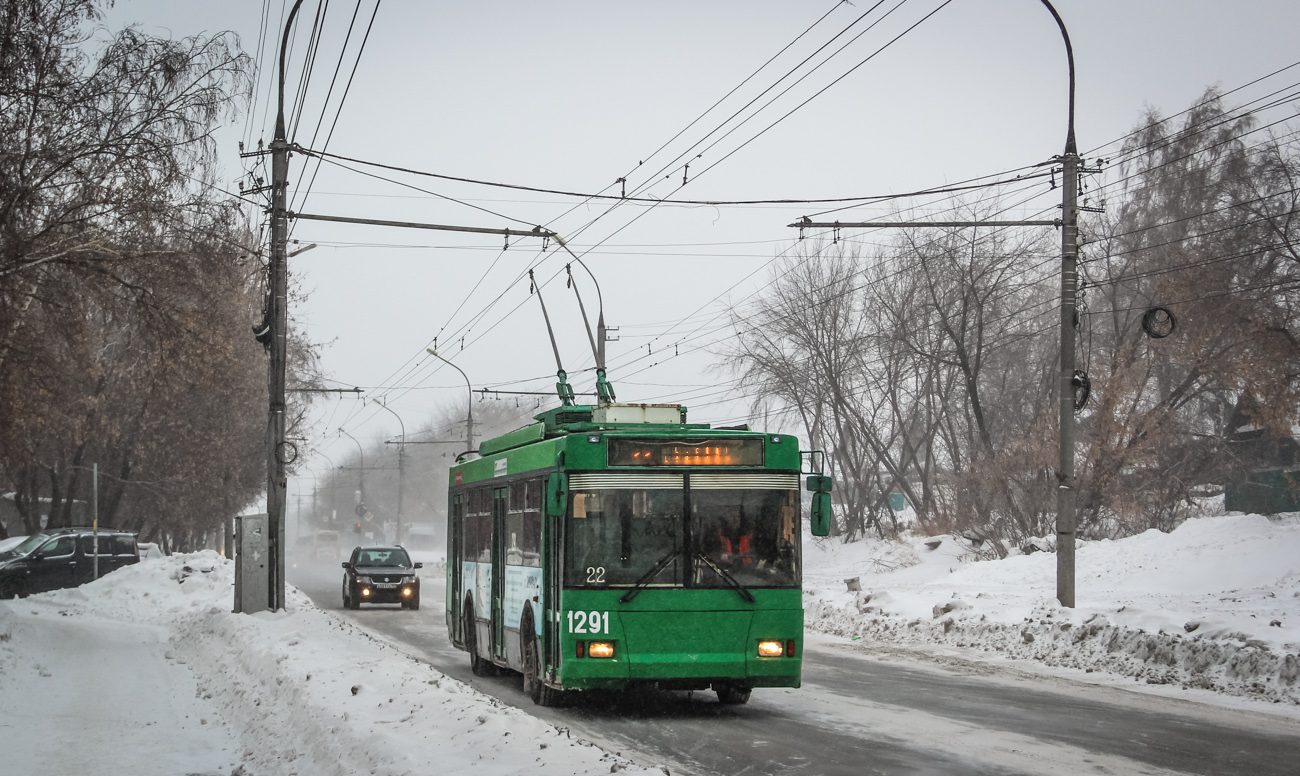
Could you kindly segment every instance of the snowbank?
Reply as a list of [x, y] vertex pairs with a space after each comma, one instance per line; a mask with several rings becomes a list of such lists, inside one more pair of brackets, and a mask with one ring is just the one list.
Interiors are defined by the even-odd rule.
[[[149, 663], [147, 644], [134, 651], [127, 673], [159, 672], [178, 675], [169, 687], [193, 687], [197, 709], [185, 708], [187, 722], [163, 719], [147, 731], [153, 738], [138, 745], [156, 752], [158, 736], [211, 734], [224, 772], [263, 776], [385, 774], [473, 771], [486, 774], [606, 774], [616, 771], [659, 775], [588, 743], [571, 739], [566, 731], [501, 704], [317, 607], [291, 587], [284, 613], [231, 614], [233, 565], [210, 551], [140, 562], [83, 587], [0, 604], [0, 697], [10, 709], [22, 708], [34, 693], [47, 693], [72, 672], [53, 666], [64, 649], [50, 634], [55, 627], [86, 623], [91, 639], [127, 622], [139, 633], [162, 632], [158, 664]], [[154, 720], [177, 712], [144, 688], [123, 698], [75, 690], [84, 704], [75, 720], [19, 718], [0, 727], [0, 749], [15, 772], [42, 773], [49, 763], [38, 759], [33, 742], [93, 732], [93, 740], [105, 739], [106, 719]], [[130, 728], [109, 734], [115, 749], [132, 744]], [[173, 763], [155, 770], [132, 770], [139, 776], [177, 772]], [[97, 654], [111, 660], [107, 646]]]
[[[911, 538], [901, 543], [867, 542], [851, 545], [811, 540], [805, 545], [807, 627], [882, 645], [942, 645], [1067, 668], [1105, 672], [1152, 684], [1205, 689], [1236, 696], [1300, 705], [1300, 518], [1235, 515], [1190, 519], [1168, 535], [1154, 530], [1122, 540], [1079, 543], [1076, 562], [1076, 609], [1063, 609], [1055, 599], [1056, 555], [1043, 552], [978, 563], [968, 542], [949, 536]], [[856, 577], [861, 591], [847, 591], [846, 581]]]

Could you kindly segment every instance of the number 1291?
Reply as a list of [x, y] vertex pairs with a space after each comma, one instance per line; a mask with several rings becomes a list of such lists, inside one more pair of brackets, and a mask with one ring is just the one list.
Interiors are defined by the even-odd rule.
[[609, 613], [593, 611], [588, 612], [580, 611], [567, 611], [568, 633], [589, 634], [602, 634], [607, 635], [609, 631]]

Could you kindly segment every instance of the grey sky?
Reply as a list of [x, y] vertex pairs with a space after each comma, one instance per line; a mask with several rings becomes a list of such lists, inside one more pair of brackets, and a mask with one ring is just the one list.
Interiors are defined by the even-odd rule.
[[[456, 176], [580, 192], [608, 190], [621, 175], [635, 185], [729, 115], [730, 109], [709, 115], [658, 157], [653, 152], [829, 10], [828, 18], [728, 102], [734, 111], [874, 4], [799, 2], [386, 2], [382, 3], [329, 149], [338, 154]], [[725, 160], [728, 154], [944, 2], [912, 0], [756, 118], [691, 162], [688, 186], [674, 164], [646, 193], [696, 199], [817, 198], [904, 192], [1032, 165], [1062, 152], [1065, 131], [1065, 53], [1054, 22], [1038, 0], [955, 0], [834, 86]], [[587, 262], [602, 284], [607, 319], [623, 337], [609, 346], [610, 372], [622, 401], [685, 402], [699, 421], [740, 421], [744, 400], [720, 401], [726, 375], [708, 372], [727, 301], [741, 301], [767, 278], [765, 266], [796, 234], [784, 225], [820, 206], [614, 208], [604, 203], [402, 176], [401, 181], [490, 210], [493, 214], [324, 165], [302, 211], [494, 227], [542, 224], [568, 236]], [[323, 362], [334, 379], [387, 399], [412, 431], [439, 402], [464, 401], [461, 376], [423, 354], [433, 337], [475, 384], [549, 391], [555, 369], [538, 304], [518, 277], [533, 263], [540, 281], [563, 271], [565, 256], [524, 239], [502, 254], [502, 238], [298, 222], [292, 237], [322, 246], [291, 260], [291, 271], [311, 297], [293, 312], [315, 341], [329, 343]], [[1071, 35], [1078, 69], [1077, 135], [1084, 154], [1124, 136], [1147, 107], [1176, 114], [1213, 85], [1233, 89], [1296, 61], [1300, 4], [1288, 1], [1057, 0]], [[264, 3], [119, 0], [107, 23], [183, 35], [230, 28], [255, 50]], [[317, 444], [337, 461], [356, 448], [338, 426], [364, 440], [396, 435], [396, 423], [384, 410], [347, 398], [321, 401]], [[309, 145], [354, 6], [332, 3], [295, 140]], [[544, 288], [566, 366], [580, 390], [589, 389], [591, 356], [562, 275]], [[253, 117], [222, 134], [231, 188], [241, 172], [235, 141], [271, 137], [265, 69]], [[286, 92], [295, 94], [316, 2], [306, 1], [296, 37]], [[374, 2], [364, 1], [324, 125], [328, 128]], [[1231, 97], [1236, 105], [1299, 81], [1299, 67]], [[880, 207], [846, 210], [832, 217], [859, 221], [885, 212]], [[278, 39], [282, 2], [269, 1], [272, 35]], [[584, 275], [579, 282], [589, 309], [596, 300]], [[297, 155], [290, 166], [294, 182], [307, 160]], [[1295, 112], [1285, 106], [1269, 115], [1275, 121]], [[876, 18], [898, 3], [890, 0], [867, 18]], [[1026, 204], [1050, 207], [1050, 195]]]

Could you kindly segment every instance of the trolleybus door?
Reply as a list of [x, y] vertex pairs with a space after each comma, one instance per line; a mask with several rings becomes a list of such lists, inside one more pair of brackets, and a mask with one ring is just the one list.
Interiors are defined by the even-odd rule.
[[508, 540], [505, 524], [509, 501], [509, 487], [493, 488], [492, 528], [491, 621], [491, 653], [494, 658], [505, 660], [504, 626], [505, 614], [504, 598], [505, 580], [505, 554]]
[[559, 664], [560, 646], [561, 576], [561, 557], [563, 517], [557, 517], [543, 510], [542, 519], [543, 537], [543, 599], [546, 609], [543, 631], [544, 648], [542, 656], [543, 673], [553, 682], [556, 678], [556, 668]]
[[542, 519], [542, 553], [544, 602], [547, 610], [543, 630], [544, 652], [542, 658], [546, 678], [551, 681], [557, 681], [562, 654], [561, 647], [560, 614], [562, 607], [562, 582], [564, 534], [568, 509], [567, 478], [563, 470], [549, 473], [544, 483]]
[[462, 568], [465, 507], [465, 494], [458, 494], [453, 497], [448, 519], [447, 556], [448, 583], [446, 593], [446, 616], [449, 632], [453, 641], [458, 644], [464, 644], [466, 635], [463, 631], [462, 602]]

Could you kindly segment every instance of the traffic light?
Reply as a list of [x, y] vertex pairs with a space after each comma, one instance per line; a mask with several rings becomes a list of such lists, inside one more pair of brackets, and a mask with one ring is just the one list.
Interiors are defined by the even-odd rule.
[[359, 534], [360, 534], [362, 530], [362, 523], [358, 522], [354, 524], [353, 532]]

